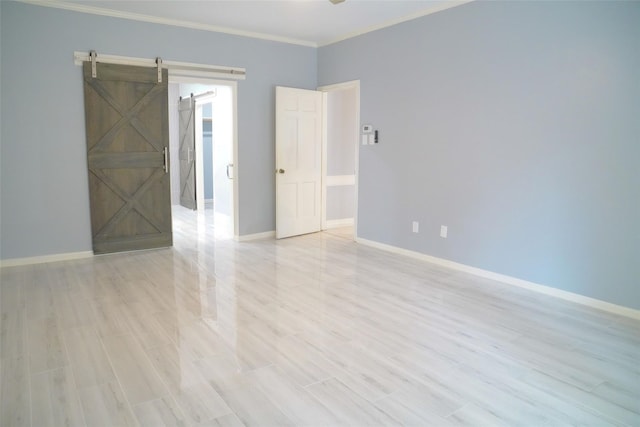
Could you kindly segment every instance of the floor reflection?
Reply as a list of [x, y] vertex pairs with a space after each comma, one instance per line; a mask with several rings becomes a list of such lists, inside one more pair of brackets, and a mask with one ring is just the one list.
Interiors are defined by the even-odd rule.
[[270, 239], [238, 243], [213, 214], [174, 209], [174, 248], [98, 256], [90, 259], [1, 269], [1, 398], [0, 425], [382, 425], [637, 425], [640, 390], [638, 322], [478, 277], [355, 244], [349, 228], [279, 240]]

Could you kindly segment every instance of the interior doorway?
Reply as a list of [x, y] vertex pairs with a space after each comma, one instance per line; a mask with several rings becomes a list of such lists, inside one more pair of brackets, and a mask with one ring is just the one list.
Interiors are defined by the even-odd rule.
[[355, 239], [357, 235], [357, 210], [358, 176], [360, 105], [360, 81], [351, 81], [317, 88], [324, 93], [324, 115], [323, 160], [322, 229], [337, 233], [343, 236]]
[[[321, 87], [316, 91], [283, 87], [276, 87], [276, 239], [323, 230], [330, 230], [335, 234], [355, 240], [357, 236], [357, 212], [360, 105], [360, 81], [352, 81]], [[317, 106], [320, 100], [321, 108], [320, 115]], [[322, 143], [317, 144], [318, 135]], [[320, 157], [316, 151], [316, 146], [320, 152]], [[316, 134], [321, 129], [321, 135]], [[318, 182], [320, 190], [318, 195]]]
[[[236, 168], [237, 148], [237, 83], [233, 81], [222, 81], [206, 79], [185, 78], [169, 79], [169, 120], [170, 144], [171, 198], [173, 209], [186, 209], [181, 206], [181, 175], [180, 170], [183, 154], [180, 149], [180, 120], [179, 111], [180, 99], [193, 99], [193, 151], [189, 155], [193, 162], [194, 172], [192, 177], [194, 186], [192, 212], [196, 221], [204, 222], [215, 229], [216, 237], [238, 238], [238, 224], [237, 193], [238, 189]], [[189, 213], [184, 212], [183, 217]]]

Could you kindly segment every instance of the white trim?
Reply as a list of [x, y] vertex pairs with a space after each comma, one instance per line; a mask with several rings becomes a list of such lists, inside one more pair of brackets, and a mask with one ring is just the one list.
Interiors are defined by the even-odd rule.
[[327, 169], [328, 147], [328, 92], [322, 92], [322, 130], [321, 153], [321, 230], [325, 230], [327, 227], [327, 202], [326, 204], [327, 196]]
[[244, 30], [227, 27], [174, 19], [121, 11], [92, 6], [70, 3], [58, 0], [17, 0], [17, 1], [38, 6], [54, 8], [96, 15], [179, 27], [240, 36], [317, 48], [330, 45], [348, 39], [432, 14], [468, 3], [475, 0], [459, 0], [449, 1], [428, 9], [352, 32], [343, 35], [323, 42], [319, 42]]
[[635, 319], [640, 320], [640, 310], [622, 306], [593, 298], [548, 286], [489, 271], [459, 263], [410, 250], [382, 243], [361, 238], [356, 238], [356, 242], [364, 245], [428, 262], [455, 270], [472, 274], [481, 277], [555, 297], [615, 314]]
[[65, 261], [83, 259], [94, 257], [93, 251], [83, 251], [81, 252], [77, 252], [57, 254], [40, 256], [23, 258], [17, 258], [4, 260], [0, 260], [0, 268], [29, 265], [47, 263]]
[[[360, 144], [359, 140], [360, 130], [360, 80], [353, 80], [344, 82], [321, 86], [317, 89], [323, 92], [328, 92], [336, 90], [353, 89], [355, 90], [356, 129], [354, 129], [355, 147], [354, 184], [354, 222], [353, 224], [354, 240], [356, 240], [358, 235], [358, 211], [359, 165], [359, 156]], [[326, 186], [323, 180], [323, 197], [322, 201], [323, 209], [323, 230], [326, 225]], [[324, 155], [326, 156], [326, 138], [323, 142]], [[323, 179], [326, 179], [326, 167], [323, 171]], [[326, 121], [323, 128], [326, 132]], [[326, 158], [323, 158], [323, 164], [326, 163]]]
[[468, 3], [476, 0], [455, 0], [453, 1], [448, 1], [442, 4], [437, 5], [429, 9], [416, 12], [406, 16], [391, 20], [346, 34], [324, 42], [318, 43], [317, 47], [322, 47], [326, 46], [371, 32], [396, 25], [405, 22], [429, 15]]
[[169, 83], [182, 84], [193, 84], [216, 85], [237, 85], [237, 82], [235, 80], [225, 79], [225, 77], [212, 77], [205, 75], [200, 77], [186, 76], [178, 74], [173, 70], [169, 70]]
[[333, 175], [331, 176], [326, 176], [325, 187], [335, 186], [346, 186], [355, 185], [355, 181], [356, 175]]
[[333, 84], [325, 85], [318, 87], [317, 90], [326, 92], [330, 91], [339, 90], [343, 90], [352, 88], [359, 87], [360, 83], [360, 80], [350, 80], [352, 81], [347, 81]]
[[233, 169], [232, 192], [233, 202], [233, 230], [234, 238], [239, 239], [240, 215], [239, 192], [240, 190], [239, 181], [240, 172], [238, 142], [238, 97], [237, 82], [234, 81], [229, 83], [232, 89], [232, 97], [233, 143], [232, 155]]
[[355, 168], [354, 173], [355, 177], [354, 192], [354, 222], [353, 226], [354, 240], [358, 237], [358, 218], [359, 202], [358, 198], [359, 188], [359, 165], [360, 135], [361, 118], [360, 93], [360, 81], [358, 80], [354, 82], [356, 90], [356, 124], [357, 128], [355, 131], [356, 142], [355, 143]]
[[[205, 94], [198, 95], [194, 95], [193, 98], [196, 103], [196, 105], [199, 104], [203, 105], [206, 104], [211, 103], [216, 98], [216, 94], [214, 93], [203, 93]], [[203, 117], [203, 121], [205, 119], [211, 120], [212, 118], [210, 117], [206, 117], [208, 118]], [[203, 80], [199, 80], [198, 83], [202, 83]]]
[[[204, 78], [220, 78], [236, 80], [243, 80], [247, 77], [245, 68], [183, 62], [162, 59], [162, 68], [166, 68], [173, 77], [191, 77], [201, 81]], [[97, 51], [96, 62], [103, 63], [128, 65], [146, 67], [157, 67], [156, 59], [149, 58], [131, 57], [106, 54]], [[90, 57], [88, 52], [74, 51], [74, 64], [80, 66], [85, 62], [90, 61]]]
[[264, 232], [258, 233], [238, 236], [234, 236], [234, 239], [239, 242], [245, 242], [259, 240], [267, 239], [271, 239], [275, 238], [276, 234], [275, 230], [273, 231]]
[[234, 35], [279, 42], [310, 47], [318, 47], [317, 43], [311, 41], [257, 32], [241, 30], [227, 27], [174, 19], [158, 17], [149, 15], [114, 10], [91, 6], [69, 3], [57, 0], [19, 0], [17, 1], [34, 5], [74, 11], [78, 12], [144, 22], [160, 24], [193, 29]]
[[342, 218], [344, 219], [328, 220], [326, 222], [326, 229], [340, 228], [345, 227], [349, 227], [354, 225], [354, 218]]

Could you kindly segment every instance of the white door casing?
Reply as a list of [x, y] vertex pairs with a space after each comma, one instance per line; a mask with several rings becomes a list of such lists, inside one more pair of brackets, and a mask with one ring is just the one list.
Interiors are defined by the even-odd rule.
[[276, 87], [276, 239], [321, 231], [322, 152], [322, 93], [317, 91], [283, 87]]
[[212, 123], [212, 160], [214, 180], [213, 186], [214, 202], [214, 210], [217, 215], [231, 216], [233, 213], [233, 180], [234, 176], [233, 157], [233, 119], [232, 115], [233, 95], [231, 88], [227, 86], [220, 86], [216, 88], [216, 96], [212, 101], [212, 110], [213, 114]]
[[[327, 188], [338, 185], [354, 185], [353, 213], [353, 217], [350, 222], [353, 226], [353, 237], [355, 240], [357, 236], [358, 198], [359, 152], [360, 118], [360, 80], [355, 80], [323, 86], [316, 88], [323, 93], [324, 97], [323, 120], [323, 127], [322, 180], [323, 184], [322, 191], [322, 204], [321, 208], [322, 216], [322, 231], [335, 226], [345, 227], [347, 223], [339, 224], [341, 220], [335, 221], [327, 221]], [[328, 94], [348, 90], [352, 91], [353, 99], [352, 123], [353, 133], [352, 141], [354, 152], [354, 164], [353, 175], [332, 176], [328, 176], [327, 166], [329, 162], [328, 157], [328, 153], [329, 137], [331, 132], [329, 126], [331, 126], [329, 118], [332, 114], [331, 108], [328, 99]]]
[[231, 182], [230, 209], [230, 217], [232, 224], [234, 239], [239, 241], [240, 218], [239, 196], [240, 182], [240, 166], [238, 160], [238, 119], [237, 110], [238, 106], [237, 91], [237, 81], [215, 79], [207, 77], [205, 73], [194, 72], [192, 76], [187, 76], [170, 72], [169, 75], [169, 82], [180, 84], [193, 84], [213, 86], [223, 86], [228, 88], [231, 92], [229, 101], [231, 110], [229, 113], [230, 117], [226, 117], [226, 120], [230, 120], [230, 129], [224, 136], [231, 139], [231, 160], [230, 162], [233, 166], [230, 171], [233, 178]]

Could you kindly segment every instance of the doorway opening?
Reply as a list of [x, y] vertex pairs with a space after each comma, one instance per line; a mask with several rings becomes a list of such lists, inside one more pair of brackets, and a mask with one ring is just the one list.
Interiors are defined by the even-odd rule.
[[360, 108], [360, 81], [351, 81], [317, 88], [324, 93], [324, 122], [322, 183], [322, 230], [351, 239], [357, 238], [357, 213], [359, 138]]
[[[169, 80], [169, 114], [170, 152], [171, 198], [174, 223], [196, 222], [198, 233], [203, 232], [208, 235], [212, 232], [216, 238], [238, 238], [237, 179], [237, 83], [233, 81], [186, 77], [177, 77]], [[192, 128], [182, 131], [184, 119], [184, 100], [192, 100], [185, 105], [192, 107], [192, 117], [187, 116], [186, 120], [192, 120]], [[184, 191], [185, 180], [190, 180], [192, 201], [188, 204], [181, 203]], [[181, 146], [183, 136], [181, 132], [192, 132], [191, 148], [184, 150]], [[185, 173], [185, 163], [194, 169], [189, 173]]]

